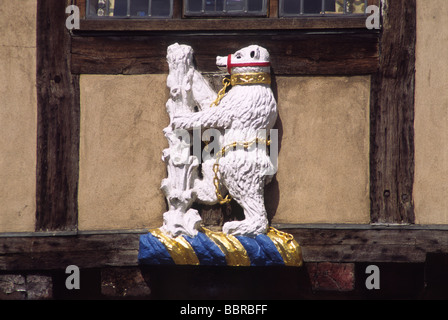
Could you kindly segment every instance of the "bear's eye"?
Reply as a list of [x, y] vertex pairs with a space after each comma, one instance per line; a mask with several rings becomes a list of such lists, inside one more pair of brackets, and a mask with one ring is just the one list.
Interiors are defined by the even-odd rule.
[[256, 57], [255, 56], [255, 51], [251, 51], [250, 56], [252, 58]]

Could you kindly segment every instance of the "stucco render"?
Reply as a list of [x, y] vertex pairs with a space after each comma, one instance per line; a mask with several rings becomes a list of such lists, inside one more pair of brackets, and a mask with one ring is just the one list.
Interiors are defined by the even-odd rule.
[[415, 104], [415, 170], [414, 199], [416, 223], [421, 224], [448, 224], [448, 64], [446, 63], [448, 55], [448, 7], [445, 0], [437, 0], [429, 1], [417, 0], [417, 33], [416, 56], [416, 81]]
[[34, 231], [36, 206], [36, 172], [37, 108], [36, 85], [36, 0], [16, 0], [14, 1], [2, 1], [0, 8], [0, 58], [0, 137], [0, 232]]
[[[279, 104], [279, 120], [278, 124], [280, 140], [279, 169], [276, 180], [266, 188], [266, 204], [271, 216], [275, 214], [273, 223], [369, 223], [369, 217], [369, 144], [369, 119], [368, 114], [370, 82], [370, 77], [278, 77], [276, 81]], [[166, 177], [165, 166], [161, 160], [162, 150], [166, 147], [162, 131], [168, 123], [165, 106], [168, 95], [165, 75], [125, 76], [100, 76], [82, 75], [81, 80], [81, 125], [79, 207], [79, 228], [88, 230], [97, 229], [122, 229], [160, 226], [162, 214], [165, 210], [165, 201], [160, 189], [161, 180]]]

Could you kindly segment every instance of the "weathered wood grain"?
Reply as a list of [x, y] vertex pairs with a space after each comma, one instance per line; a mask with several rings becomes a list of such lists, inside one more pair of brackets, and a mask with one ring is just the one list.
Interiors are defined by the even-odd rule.
[[270, 0], [269, 3], [269, 10], [268, 14], [269, 18], [273, 19], [277, 19], [279, 15], [279, 0]]
[[[309, 227], [284, 227], [279, 229], [292, 234], [302, 247], [304, 262], [367, 262], [420, 263], [424, 262], [428, 253], [448, 253], [448, 233], [446, 229], [422, 227], [401, 227], [397, 228], [360, 226], [353, 226], [335, 225], [329, 228], [317, 225]], [[146, 232], [142, 231], [115, 232], [111, 231], [96, 234], [84, 233], [69, 236], [65, 235], [51, 235], [45, 236], [41, 233], [37, 236], [0, 236], [0, 270], [40, 270], [65, 268], [69, 265], [74, 264], [81, 268], [95, 268], [109, 266], [136, 266], [139, 242], [139, 236]]]
[[71, 39], [69, 31], [65, 27], [65, 9], [72, 1], [39, 0], [37, 6], [38, 10], [37, 17], [37, 97], [38, 121], [37, 144], [37, 191], [36, 230], [72, 230], [77, 228], [77, 199], [78, 177], [79, 141], [79, 76], [70, 73], [70, 56]]
[[416, 0], [387, 0], [384, 6], [383, 19], [384, 23], [380, 40], [380, 53], [379, 70], [372, 75], [371, 94], [371, 135], [370, 170], [371, 220], [375, 223], [414, 223], [413, 191], [414, 173], [414, 106], [415, 72], [416, 16]]
[[269, 18], [203, 18], [197, 19], [189, 18], [167, 19], [84, 19], [80, 21], [80, 30], [83, 31], [143, 31], [193, 31], [197, 32], [202, 31], [228, 31], [239, 32], [247, 30], [259, 31], [268, 30], [302, 30], [337, 29], [364, 29], [365, 25], [366, 17], [361, 15], [352, 17], [343, 16], [317, 17], [283, 18], [267, 17]]
[[73, 5], [74, 5], [78, 6], [80, 15], [80, 19], [85, 19], [86, 15], [86, 0], [72, 0]]
[[165, 48], [176, 42], [190, 45], [195, 51], [195, 57], [198, 69], [205, 72], [217, 71], [216, 62], [216, 55], [230, 53], [251, 44], [256, 43], [268, 49], [272, 58], [271, 64], [274, 72], [279, 75], [347, 75], [368, 74], [378, 71], [378, 33], [363, 32], [359, 33], [318, 34], [281, 32], [272, 33], [242, 34], [237, 36], [225, 33], [213, 35], [205, 34], [180, 34], [125, 36], [75, 36], [72, 40], [72, 72], [76, 74], [133, 74], [168, 73]]
[[138, 244], [139, 234], [128, 233], [126, 234], [106, 234], [91, 235], [36, 237], [22, 237], [0, 238], [0, 269], [5, 270], [58, 269], [65, 268], [69, 265], [74, 264], [80, 267], [89, 268], [103, 266], [116, 266], [137, 265]]

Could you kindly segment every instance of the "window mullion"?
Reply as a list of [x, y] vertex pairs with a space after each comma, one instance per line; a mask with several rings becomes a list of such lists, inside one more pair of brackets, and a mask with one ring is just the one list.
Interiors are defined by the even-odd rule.
[[[354, 2], [347, 0], [314, 0], [312, 3], [311, 0], [274, 0], [270, 5], [268, 0], [260, 0], [251, 7], [252, 2], [249, 0], [228, 1], [230, 0], [212, 0], [197, 0], [193, 1], [185, 0], [176, 0], [175, 7], [180, 9], [177, 18], [181, 17], [181, 4], [184, 4], [184, 12], [186, 16], [207, 16], [211, 17], [224, 16], [245, 16], [249, 15], [255, 17], [266, 16], [270, 11], [266, 8], [267, 6], [282, 17], [316, 16], [320, 13], [323, 16], [328, 14], [337, 13], [341, 15], [355, 15], [364, 14], [363, 9], [370, 3], [378, 3], [379, 0], [375, 1], [363, 0]], [[103, 16], [108, 17], [113, 16], [119, 18], [129, 18], [135, 15], [134, 4], [133, 0], [121, 0], [118, 6], [113, 4], [113, 0], [76, 0], [85, 2], [87, 9], [87, 17]], [[147, 4], [147, 13], [146, 17], [150, 18], [155, 17], [172, 17], [173, 9], [173, 4], [172, 0], [165, 0], [166, 2], [157, 3], [152, 0], [138, 0], [141, 5]], [[145, 9], [141, 8], [138, 13]]]

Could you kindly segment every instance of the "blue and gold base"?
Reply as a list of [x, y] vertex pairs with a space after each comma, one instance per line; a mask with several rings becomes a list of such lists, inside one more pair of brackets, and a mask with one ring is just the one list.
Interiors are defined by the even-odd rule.
[[140, 236], [139, 252], [138, 257], [139, 263], [143, 265], [158, 265], [162, 264], [183, 265], [205, 265], [228, 266], [271, 266], [275, 265], [294, 266], [302, 266], [301, 248], [292, 235], [282, 232], [271, 227], [266, 235], [262, 234], [254, 238], [228, 235], [221, 232], [215, 232], [204, 228], [194, 238], [185, 235], [172, 238], [159, 229], [152, 229], [146, 234]]

